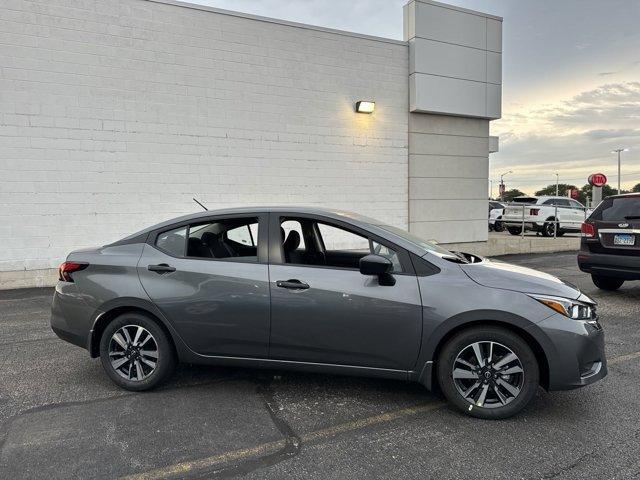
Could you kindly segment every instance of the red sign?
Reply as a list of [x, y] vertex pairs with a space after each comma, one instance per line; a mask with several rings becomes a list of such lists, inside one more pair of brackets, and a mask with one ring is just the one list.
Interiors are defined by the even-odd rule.
[[596, 187], [600, 187], [604, 186], [607, 182], [607, 178], [604, 174], [600, 173], [596, 173], [591, 175], [588, 177], [588, 183], [591, 185]]
[[499, 184], [499, 195], [501, 196], [505, 194], [506, 188], [504, 184]]
[[567, 196], [573, 199], [578, 199], [579, 193], [578, 189], [576, 188], [572, 188], [567, 190]]

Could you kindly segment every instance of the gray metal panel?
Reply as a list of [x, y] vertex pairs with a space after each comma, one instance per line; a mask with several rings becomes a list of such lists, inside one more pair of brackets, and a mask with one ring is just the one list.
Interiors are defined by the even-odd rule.
[[415, 37], [428, 38], [459, 45], [463, 45], [480, 49], [486, 49], [486, 19], [482, 16], [417, 1], [415, 5]]
[[501, 85], [487, 84], [487, 116], [491, 118], [501, 118], [501, 108], [502, 90]]
[[502, 55], [498, 53], [492, 52], [486, 52], [486, 72], [487, 74], [486, 79], [488, 83], [497, 84], [502, 84]]
[[444, 113], [452, 115], [470, 116], [482, 118], [486, 116], [486, 83], [424, 74], [420, 73], [415, 73], [410, 76], [410, 108], [412, 112], [435, 113]]
[[444, 4], [425, 0], [412, 0], [405, 8], [405, 37], [409, 42], [409, 68], [410, 112], [432, 113], [495, 119], [501, 116], [501, 85], [502, 81], [501, 52], [502, 19], [479, 12], [470, 11]]
[[486, 52], [482, 50], [420, 38], [416, 38], [411, 41], [414, 48], [410, 48], [410, 69], [413, 65], [413, 72], [430, 74], [482, 82], [487, 80], [487, 65]]
[[486, 46], [487, 50], [495, 52], [502, 52], [502, 21], [494, 19], [487, 18], [487, 44]]

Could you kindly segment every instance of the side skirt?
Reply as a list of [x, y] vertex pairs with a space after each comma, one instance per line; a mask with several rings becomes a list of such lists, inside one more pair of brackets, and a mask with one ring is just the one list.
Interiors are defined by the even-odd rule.
[[196, 355], [181, 359], [182, 362], [206, 365], [226, 366], [250, 368], [277, 369], [296, 371], [301, 371], [330, 374], [393, 379], [407, 381], [416, 381], [418, 372], [402, 370], [388, 369], [346, 365], [317, 363], [285, 360], [269, 359], [259, 359], [239, 357], [209, 356]]

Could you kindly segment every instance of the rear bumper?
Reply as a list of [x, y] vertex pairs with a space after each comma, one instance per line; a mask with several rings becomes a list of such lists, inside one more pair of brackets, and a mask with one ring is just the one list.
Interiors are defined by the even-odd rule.
[[624, 255], [617, 255], [594, 253], [583, 247], [578, 254], [577, 260], [580, 270], [588, 273], [627, 280], [640, 280], [640, 257]]
[[[507, 227], [519, 227], [521, 228], [523, 224], [522, 220], [504, 218], [500, 221]], [[525, 230], [533, 230], [538, 231], [542, 229], [542, 224], [525, 219], [524, 226]]]
[[555, 314], [538, 324], [551, 344], [551, 352], [547, 351], [547, 359], [549, 366], [549, 390], [568, 390], [582, 387], [593, 383], [607, 376], [607, 366], [604, 348], [604, 333], [601, 326], [596, 322], [588, 322], [572, 320], [559, 314]]
[[54, 293], [51, 310], [50, 325], [52, 330], [59, 338], [87, 350], [90, 331], [88, 327], [93, 310], [86, 305], [82, 298], [78, 295], [76, 287], [74, 283], [59, 282]]

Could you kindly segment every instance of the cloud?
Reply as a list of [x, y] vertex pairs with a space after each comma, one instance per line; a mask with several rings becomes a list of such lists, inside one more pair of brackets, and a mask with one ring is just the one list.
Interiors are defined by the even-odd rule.
[[559, 102], [528, 107], [520, 105], [512, 112], [508, 108], [503, 118], [493, 128], [501, 139], [501, 151], [491, 156], [492, 171], [513, 169], [514, 173], [511, 177], [512, 186], [530, 192], [555, 181], [554, 172], [559, 172], [561, 180], [580, 185], [584, 184], [589, 174], [599, 169], [608, 175], [611, 184], [617, 184], [617, 164], [611, 150], [620, 147], [630, 148], [629, 152], [624, 154], [622, 175], [623, 185], [632, 185], [640, 182], [640, 82], [633, 81], [607, 84], [577, 94], [570, 98]]

